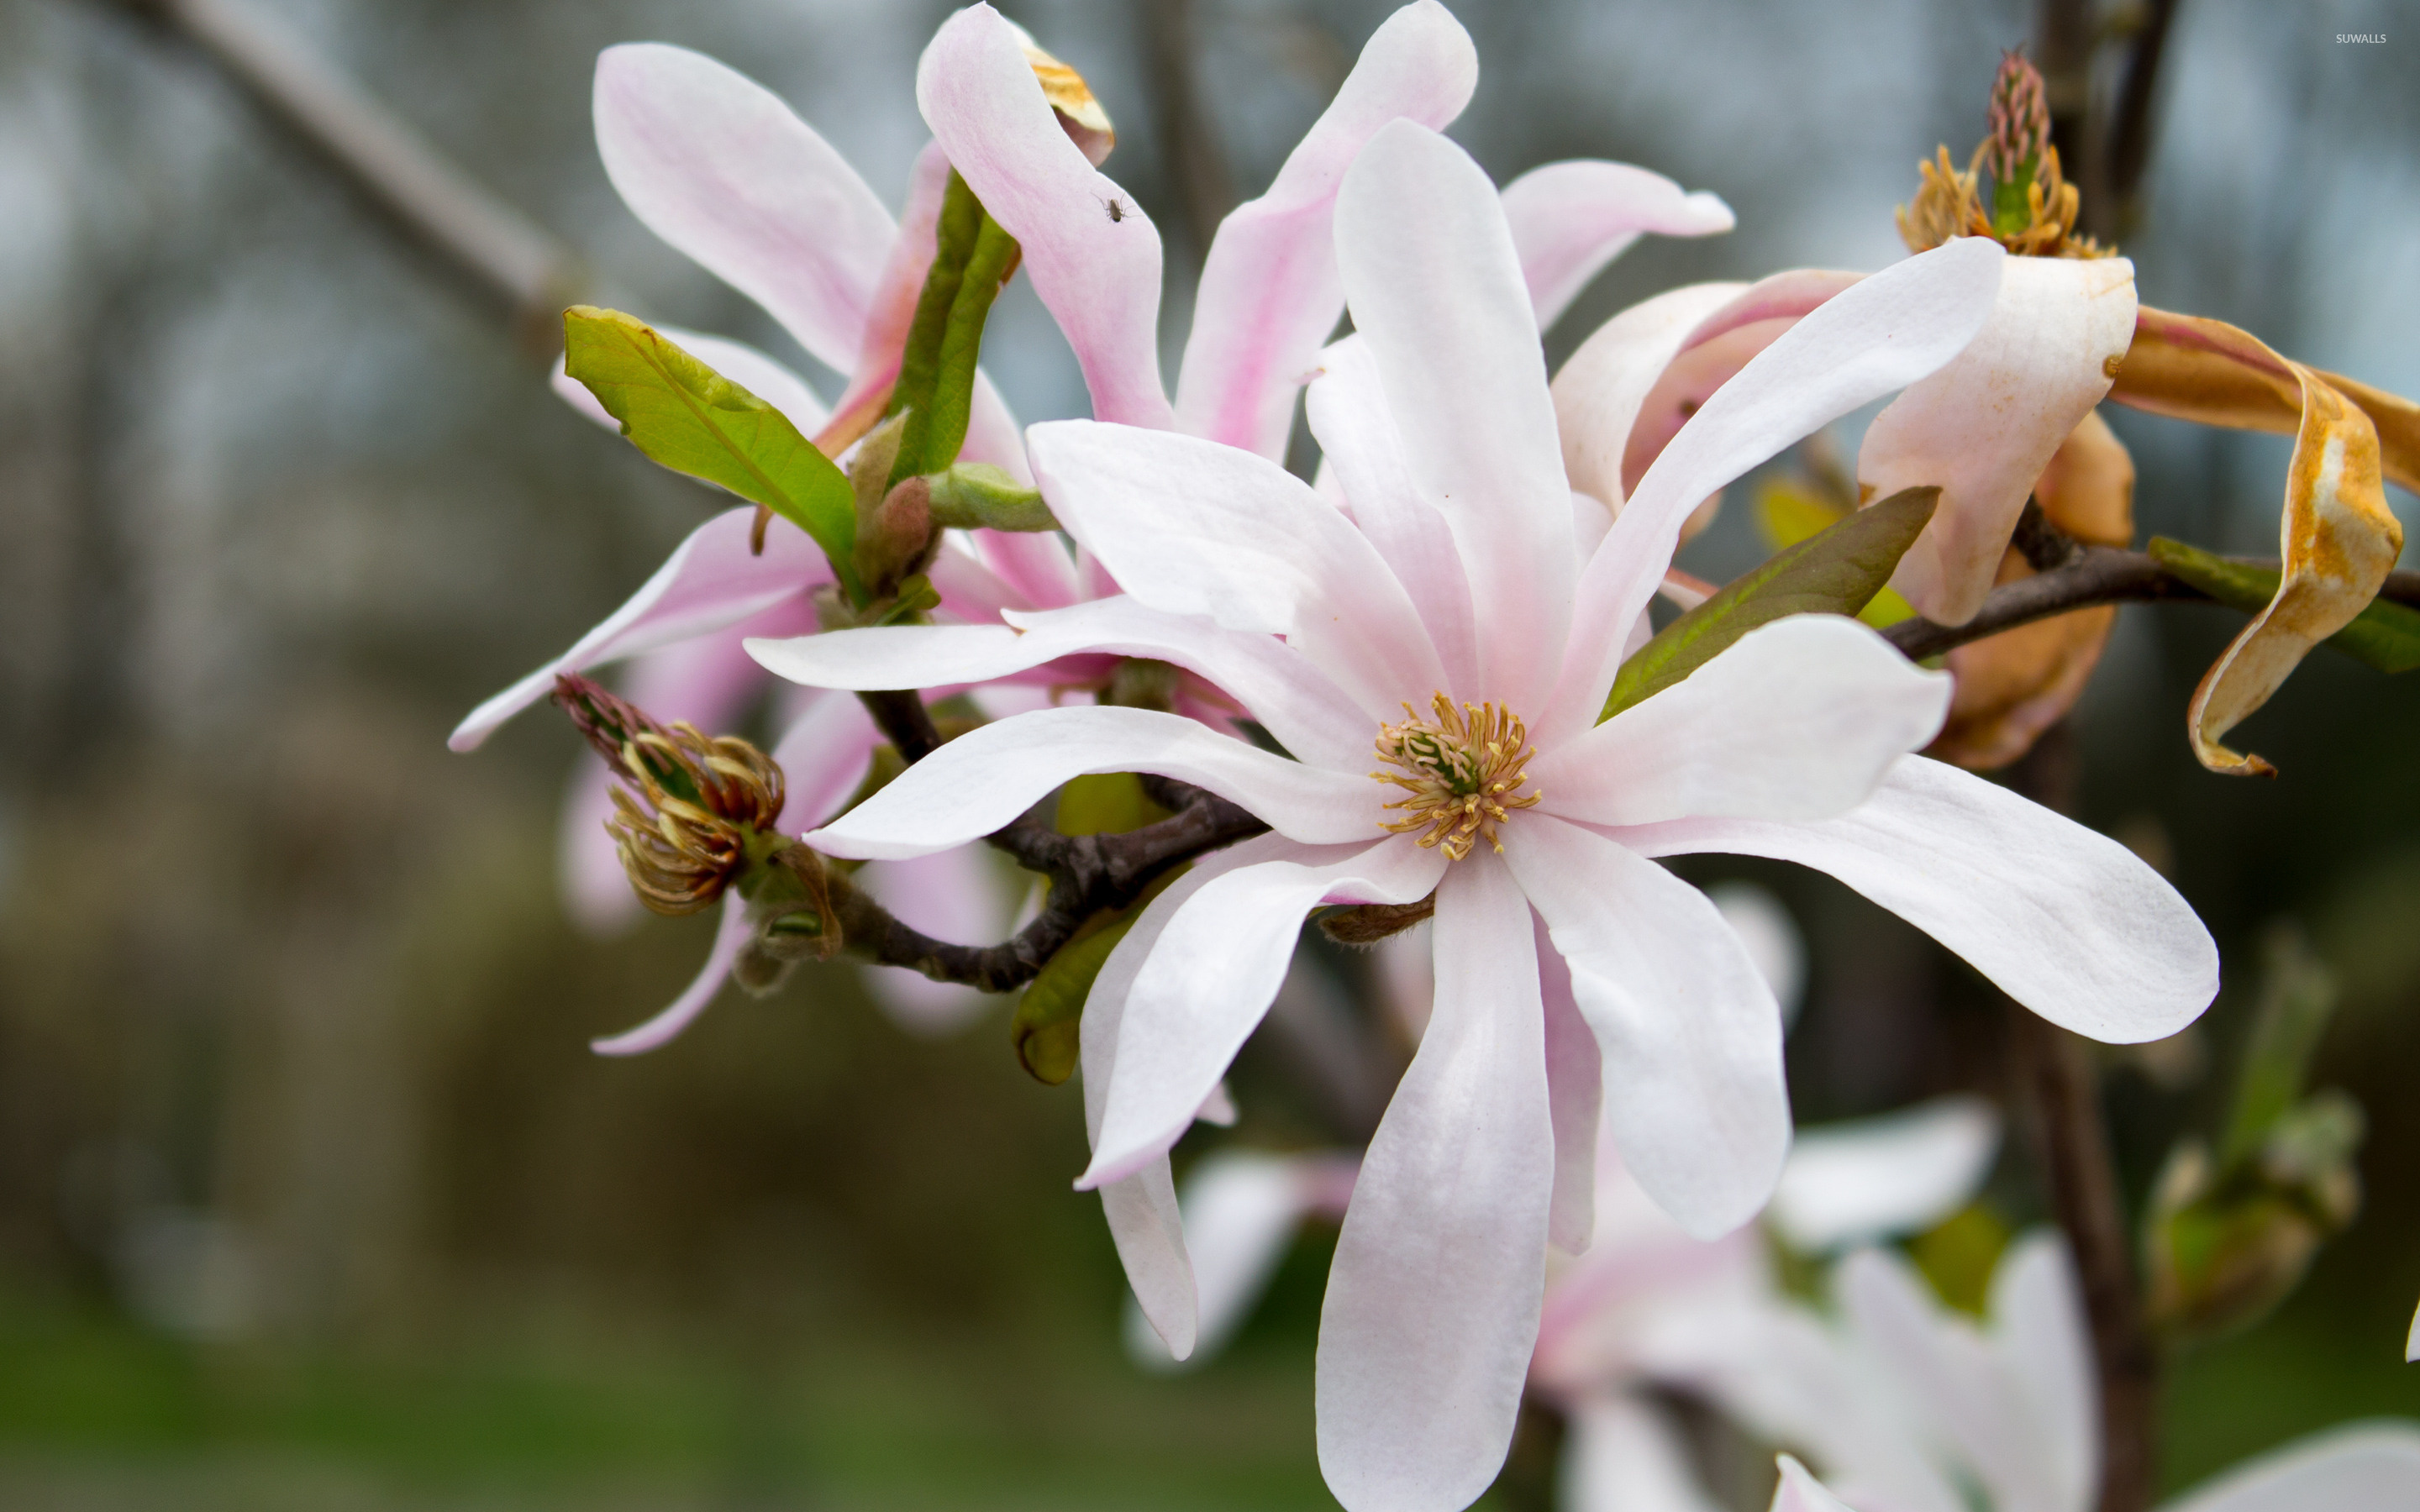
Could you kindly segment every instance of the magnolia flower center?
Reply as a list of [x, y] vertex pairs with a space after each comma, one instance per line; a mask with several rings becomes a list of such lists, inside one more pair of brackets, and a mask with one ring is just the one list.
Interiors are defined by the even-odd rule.
[[1450, 861], [1465, 858], [1481, 839], [1501, 853], [1495, 827], [1513, 810], [1537, 805], [1543, 793], [1522, 791], [1528, 779], [1524, 764], [1533, 754], [1523, 720], [1491, 703], [1457, 705], [1440, 691], [1433, 698], [1434, 719], [1422, 719], [1406, 702], [1404, 721], [1381, 725], [1374, 746], [1378, 757], [1396, 770], [1372, 772], [1373, 779], [1404, 788], [1409, 795], [1383, 807], [1406, 811], [1402, 819], [1381, 822], [1382, 828], [1397, 833], [1426, 829], [1417, 843], [1425, 848], [1440, 848]]

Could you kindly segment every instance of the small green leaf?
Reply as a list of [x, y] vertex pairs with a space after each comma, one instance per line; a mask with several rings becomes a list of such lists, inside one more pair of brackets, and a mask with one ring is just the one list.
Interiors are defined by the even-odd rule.
[[1052, 1087], [1064, 1083], [1076, 1068], [1080, 1051], [1079, 1026], [1083, 1005], [1101, 968], [1144, 906], [1138, 903], [1100, 927], [1078, 936], [1055, 953], [1023, 992], [1009, 1031], [1019, 1062], [1038, 1080]]
[[963, 178], [952, 173], [937, 227], [936, 255], [918, 300], [888, 413], [908, 415], [906, 433], [888, 483], [942, 471], [954, 462], [968, 427], [982, 337], [990, 307], [1020, 255], [1016, 241], [987, 214]]
[[1783, 617], [1803, 613], [1858, 614], [1875, 598], [1935, 510], [1938, 487], [1909, 488], [1851, 515], [1767, 560], [1673, 622], [1621, 665], [1601, 717], [1606, 719], [1679, 682], [1751, 630]]
[[1148, 797], [1140, 778], [1131, 773], [1087, 774], [1071, 779], [1062, 788], [1056, 816], [1056, 829], [1067, 836], [1124, 833], [1168, 817], [1170, 812]]
[[1017, 484], [1004, 470], [984, 463], [960, 463], [925, 476], [932, 523], [939, 527], [1033, 532], [1058, 530], [1058, 523], [1038, 490]]
[[[1808, 487], [1776, 478], [1760, 486], [1754, 500], [1758, 527], [1769, 549], [1777, 551], [1807, 540], [1852, 513]], [[1914, 607], [1895, 590], [1885, 585], [1857, 613], [1857, 619], [1880, 630], [1916, 617]]]
[[[2281, 576], [2279, 568], [2239, 562], [2211, 554], [2169, 538], [2156, 536], [2149, 543], [2148, 553], [2172, 575], [2226, 605], [2246, 613], [2257, 613], [2267, 607], [2276, 593]], [[2384, 672], [2397, 673], [2420, 668], [2420, 610], [2381, 599], [2372, 601], [2353, 621], [2322, 643]]]
[[806, 532], [822, 548], [853, 600], [862, 601], [851, 560], [855, 536], [855, 499], [847, 479], [781, 411], [713, 370], [632, 316], [578, 304], [566, 311], [566, 373], [587, 386], [642, 453], [667, 468], [705, 479], [778, 513]]

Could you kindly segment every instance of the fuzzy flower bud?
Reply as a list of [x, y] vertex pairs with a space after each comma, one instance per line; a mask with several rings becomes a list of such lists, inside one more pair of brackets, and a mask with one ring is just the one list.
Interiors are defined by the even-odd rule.
[[709, 907], [746, 872], [788, 844], [775, 827], [785, 800], [782, 769], [766, 754], [737, 736], [707, 736], [685, 721], [666, 727], [585, 676], [559, 675], [553, 699], [625, 783], [612, 793], [616, 813], [606, 823], [634, 888], [648, 909], [668, 916], [689, 915]]

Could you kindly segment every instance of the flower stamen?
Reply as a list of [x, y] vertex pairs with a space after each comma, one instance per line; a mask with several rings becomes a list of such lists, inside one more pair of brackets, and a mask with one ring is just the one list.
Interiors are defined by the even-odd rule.
[[1396, 834], [1425, 828], [1418, 842], [1423, 848], [1440, 848], [1450, 861], [1465, 858], [1481, 839], [1501, 854], [1496, 827], [1513, 810], [1536, 806], [1544, 794], [1522, 791], [1528, 780], [1525, 764], [1536, 751], [1528, 742], [1524, 721], [1492, 703], [1456, 705], [1442, 690], [1433, 696], [1434, 719], [1424, 719], [1406, 702], [1404, 722], [1382, 724], [1375, 741], [1376, 756], [1398, 770], [1371, 772], [1373, 779], [1406, 789], [1409, 797], [1386, 804], [1386, 809], [1408, 810], [1403, 819], [1381, 822], [1381, 827]]

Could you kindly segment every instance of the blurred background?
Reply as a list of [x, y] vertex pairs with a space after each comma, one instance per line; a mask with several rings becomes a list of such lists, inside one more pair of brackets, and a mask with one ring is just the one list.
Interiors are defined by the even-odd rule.
[[[806, 970], [768, 1002], [730, 995], [673, 1047], [629, 1062], [593, 1057], [585, 1041], [645, 1018], [689, 980], [711, 924], [657, 919], [601, 943], [575, 933], [556, 901], [553, 827], [576, 738], [543, 711], [464, 758], [443, 737], [475, 702], [558, 651], [634, 589], [716, 500], [581, 420], [547, 391], [544, 352], [167, 30], [103, 0], [0, 0], [0, 1506], [37, 1508], [1318, 1507], [1310, 1360], [1329, 1233], [1306, 1237], [1232, 1352], [1188, 1376], [1139, 1374], [1117, 1344], [1123, 1284], [1094, 1201], [1068, 1190], [1083, 1151], [1077, 1089], [1034, 1084], [1008, 1052], [1005, 1004], [953, 1036], [917, 1037], [874, 1009], [849, 967]], [[2108, 1058], [2110, 1109], [2130, 1191], [2142, 1193], [2178, 1134], [2211, 1120], [2264, 930], [2298, 920], [2343, 989], [2316, 1074], [2367, 1106], [2366, 1210], [2283, 1311], [2175, 1363], [2164, 1455], [2174, 1485], [2325, 1422], [2420, 1407], [2398, 1349], [2420, 1278], [2420, 685], [2319, 654], [2244, 733], [2285, 775], [2265, 784], [2203, 775], [2182, 739], [2185, 697], [2238, 621], [2220, 609], [2130, 608], [2080, 717], [2084, 816], [2164, 863], [2222, 941], [2231, 987], [2184, 1043]], [[1890, 217], [1937, 141], [1963, 160], [1999, 51], [2036, 33], [2029, 4], [1545, 1], [1461, 7], [1483, 60], [1478, 98], [1453, 132], [1501, 179], [1561, 156], [1626, 159], [1725, 197], [1741, 223], [1729, 238], [1639, 245], [1550, 336], [1556, 360], [1611, 312], [1670, 285], [1805, 265], [1874, 268], [1901, 255]], [[2220, 316], [2317, 365], [2420, 393], [2420, 8], [2381, 0], [2184, 0], [2164, 58], [2133, 255], [2145, 302]], [[651, 238], [612, 193], [589, 136], [589, 71], [600, 46], [648, 38], [707, 51], [781, 92], [894, 204], [923, 131], [912, 105], [915, 57], [949, 8], [923, 0], [245, 0], [306, 40], [582, 258], [595, 292], [643, 316], [743, 337], [816, 371], [755, 309]], [[1258, 193], [1389, 8], [1380, 0], [1028, 0], [1004, 7], [1087, 76], [1121, 128], [1109, 170], [1160, 223], [1172, 259], [1163, 330], [1173, 356], [1202, 236], [1223, 199]], [[1839, 1118], [2005, 1079], [1998, 1018], [1967, 969], [1838, 886], [1781, 867], [1693, 865], [1774, 887], [1808, 935], [1813, 985], [1790, 1054], [1800, 1116]], [[2220, 551], [2272, 552], [2288, 442], [2117, 412], [2141, 471], [2139, 524]], [[1074, 361], [1021, 281], [994, 316], [985, 362], [1022, 418], [1084, 413]], [[1235, 1078], [1248, 1143], [1324, 1143], [1340, 1116], [1291, 1051], [1256, 1042]], [[1367, 964], [1323, 953], [1309, 962], [1294, 1039], [1372, 1032], [1346, 1005]], [[1723, 578], [1762, 550], [1737, 502], [1683, 563]], [[1993, 1192], [2012, 1222], [2041, 1213], [2018, 1146]]]

